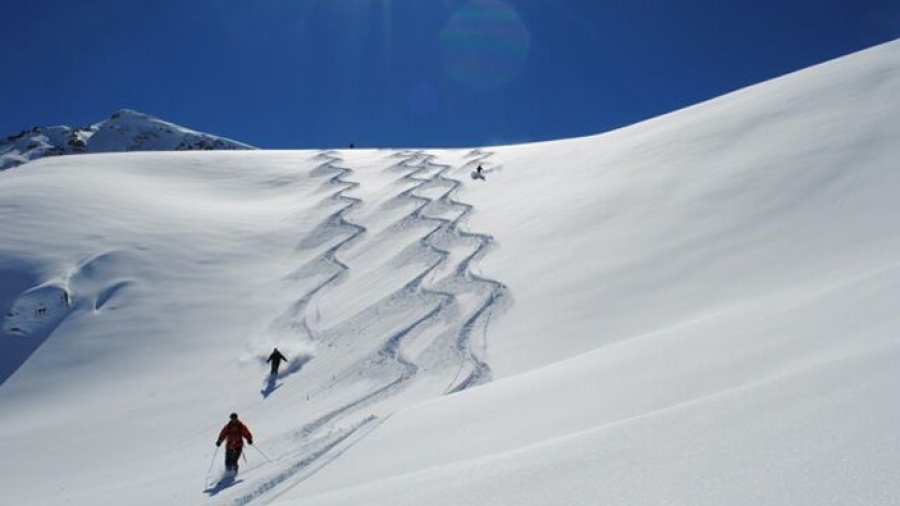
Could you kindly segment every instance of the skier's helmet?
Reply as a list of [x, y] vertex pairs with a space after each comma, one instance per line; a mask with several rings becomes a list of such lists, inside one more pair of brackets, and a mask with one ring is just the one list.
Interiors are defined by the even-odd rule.
[[230, 420], [236, 420], [238, 419], [238, 415], [235, 413], [231, 413], [229, 416]]

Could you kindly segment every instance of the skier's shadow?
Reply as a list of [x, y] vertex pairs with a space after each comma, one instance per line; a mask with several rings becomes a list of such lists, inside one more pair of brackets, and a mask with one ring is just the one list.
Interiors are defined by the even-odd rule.
[[204, 492], [205, 493], [212, 497], [229, 488], [242, 482], [244, 480], [237, 479], [233, 476], [226, 476], [213, 484], [208, 486]]
[[271, 395], [276, 390], [282, 386], [282, 383], [277, 383], [277, 376], [271, 374], [268, 378], [264, 386], [260, 392], [264, 399]]

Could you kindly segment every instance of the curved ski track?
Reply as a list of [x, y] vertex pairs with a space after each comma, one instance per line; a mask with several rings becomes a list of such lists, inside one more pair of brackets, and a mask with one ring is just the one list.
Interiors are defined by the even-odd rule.
[[[493, 242], [493, 236], [463, 230], [462, 225], [474, 209], [471, 205], [455, 200], [453, 196], [463, 183], [449, 176], [454, 167], [437, 163], [435, 156], [418, 151], [391, 154], [401, 160], [386, 169], [403, 173], [398, 182], [414, 184], [392, 200], [415, 202], [415, 208], [394, 225], [401, 228], [418, 225], [430, 227], [430, 231], [418, 239], [418, 246], [436, 258], [434, 262], [376, 306], [408, 301], [432, 304], [424, 314], [395, 328], [368, 359], [358, 363], [335, 379], [335, 385], [345, 378], [366, 372], [373, 378], [389, 377], [385, 382], [322, 415], [282, 438], [293, 443], [295, 449], [277, 457], [272, 464], [278, 468], [262, 480], [252, 480], [252, 488], [230, 498], [229, 504], [269, 503], [304, 480], [336, 458], [386, 419], [371, 415], [358, 419], [366, 407], [401, 394], [420, 373], [423, 366], [404, 352], [404, 346], [432, 328], [436, 333], [428, 347], [457, 363], [431, 368], [455, 373], [449, 385], [433, 395], [454, 393], [490, 380], [491, 370], [484, 357], [486, 345], [483, 341], [479, 351], [475, 343], [476, 330], [482, 328], [486, 334], [491, 314], [509, 300], [507, 287], [501, 283], [473, 273], [471, 268], [488, 250]], [[359, 183], [347, 180], [353, 174], [335, 151], [325, 151], [315, 157], [323, 162], [313, 170], [312, 176], [331, 175], [326, 184], [339, 188], [329, 198], [347, 204], [326, 218], [319, 228], [323, 233], [308, 244], [301, 242], [301, 248], [323, 244], [337, 235], [342, 237], [317, 258], [300, 268], [312, 268], [321, 274], [323, 265], [330, 271], [325, 279], [304, 293], [290, 310], [290, 319], [310, 333], [305, 314], [309, 305], [323, 290], [336, 287], [353, 268], [337, 257], [369, 231], [365, 226], [352, 221], [347, 215], [362, 204], [363, 200], [344, 194], [359, 187]], [[473, 150], [463, 169], [492, 155]], [[465, 250], [466, 254], [453, 265], [454, 250]], [[436, 189], [442, 192], [436, 198], [425, 193]], [[476, 299], [475, 303], [461, 304], [461, 298]], [[379, 314], [375, 306], [373, 318]], [[441, 216], [453, 212], [453, 217]]]
[[[493, 242], [493, 236], [465, 231], [459, 226], [474, 210], [473, 206], [453, 199], [453, 195], [462, 184], [459, 180], [450, 178], [446, 174], [452, 170], [452, 166], [435, 163], [435, 156], [417, 153], [399, 165], [413, 170], [402, 177], [418, 184], [399, 196], [419, 201], [421, 205], [412, 215], [414, 219], [435, 222], [437, 227], [422, 239], [422, 243], [440, 255], [442, 259], [413, 281], [419, 283], [448, 259], [450, 252], [434, 244], [434, 238], [440, 234], [458, 239], [474, 239], [477, 243], [476, 249], [459, 263], [454, 272], [454, 281], [462, 281], [467, 284], [480, 284], [489, 287], [489, 294], [483, 302], [463, 323], [458, 331], [456, 344], [462, 367], [467, 362], [472, 365], [470, 373], [454, 386], [452, 382], [445, 393], [457, 392], [489, 380], [491, 376], [490, 366], [475, 352], [473, 340], [474, 331], [480, 321], [489, 317], [489, 311], [506, 298], [507, 288], [502, 283], [474, 274], [471, 270], [471, 265], [485, 254]], [[426, 210], [436, 204], [461, 211], [452, 219], [426, 215]], [[435, 184], [447, 186], [447, 190], [436, 199], [418, 195], [418, 191]], [[470, 154], [478, 157], [464, 164], [464, 169], [492, 155], [474, 151]], [[455, 300], [456, 294], [445, 292], [434, 292]], [[432, 172], [432, 176], [424, 178], [419, 175]]]

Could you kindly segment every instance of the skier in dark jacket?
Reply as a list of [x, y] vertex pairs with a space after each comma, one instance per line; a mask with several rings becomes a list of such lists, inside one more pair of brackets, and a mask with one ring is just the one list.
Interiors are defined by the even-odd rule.
[[242, 452], [244, 438], [250, 446], [253, 444], [253, 437], [247, 426], [240, 421], [236, 413], [230, 413], [230, 420], [222, 429], [216, 442], [217, 447], [227, 440], [226, 445], [225, 462], [226, 470], [236, 472], [238, 471], [238, 461]]
[[271, 363], [271, 370], [270, 375], [273, 377], [277, 375], [280, 365], [281, 361], [286, 361], [287, 359], [276, 347], [268, 358], [266, 362]]

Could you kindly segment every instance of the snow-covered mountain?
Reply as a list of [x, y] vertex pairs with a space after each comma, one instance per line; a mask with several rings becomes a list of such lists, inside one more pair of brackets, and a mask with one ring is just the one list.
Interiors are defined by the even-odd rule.
[[[279, 504], [285, 506], [696, 504], [701, 505], [898, 504], [900, 447], [900, 165], [900, 45], [899, 40], [604, 135], [536, 144], [460, 150], [243, 151], [136, 153], [47, 158], [0, 173], [0, 382], [0, 497], [5, 505]], [[236, 480], [219, 482], [223, 456], [213, 443], [233, 410], [255, 433]], [[278, 377], [268, 381], [265, 359], [276, 345], [290, 360]], [[470, 177], [480, 163], [486, 180]]]
[[109, 118], [87, 127], [54, 126], [50, 127], [35, 127], [7, 137], [0, 142], [0, 171], [43, 157], [73, 154], [133, 151], [166, 151], [255, 149], [243, 143], [188, 129], [133, 110], [119, 110]]

